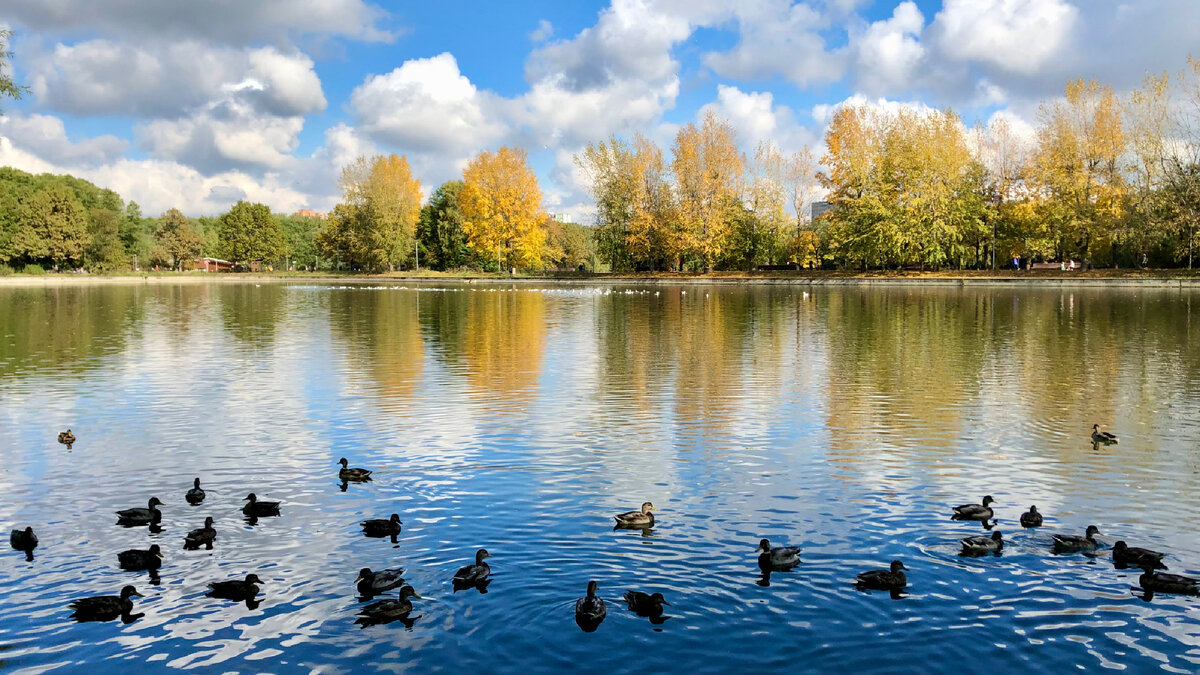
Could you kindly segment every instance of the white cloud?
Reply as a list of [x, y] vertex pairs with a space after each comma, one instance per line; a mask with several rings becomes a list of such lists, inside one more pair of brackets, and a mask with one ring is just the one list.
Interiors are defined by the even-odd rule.
[[109, 135], [89, 138], [73, 144], [68, 138], [61, 118], [48, 115], [33, 114], [28, 116], [16, 115], [0, 116], [0, 137], [19, 138], [31, 152], [51, 163], [62, 163], [87, 166], [111, 162], [123, 155], [130, 144], [125, 140]]
[[893, 115], [902, 109], [925, 115], [936, 112], [936, 109], [920, 101], [900, 101], [892, 100], [882, 97], [870, 98], [861, 94], [855, 94], [840, 102], [833, 104], [819, 104], [813, 107], [812, 114], [813, 118], [823, 129], [827, 128], [837, 110], [846, 106], [863, 106], [889, 115]]
[[841, 78], [845, 67], [843, 54], [827, 51], [825, 41], [818, 32], [829, 24], [818, 10], [805, 3], [791, 4], [786, 0], [771, 0], [767, 2], [739, 4], [735, 11], [740, 35], [739, 43], [728, 52], [710, 52], [704, 55], [703, 62], [721, 76], [736, 79], [767, 79], [777, 73], [798, 86], [835, 81]]
[[134, 128], [138, 146], [155, 158], [175, 160], [205, 170], [220, 170], [233, 166], [279, 168], [289, 164], [303, 126], [303, 118], [264, 116], [235, 101], [227, 101], [213, 106], [191, 117], [173, 120], [167, 119], [155, 120]]
[[554, 35], [554, 27], [550, 21], [543, 19], [538, 22], [537, 26], [528, 36], [531, 42], [536, 43], [544, 42]]
[[924, 25], [924, 17], [914, 2], [907, 0], [896, 7], [891, 18], [872, 23], [863, 34], [854, 40], [858, 67], [856, 78], [862, 90], [872, 93], [881, 93], [909, 90], [916, 68], [926, 51], [918, 40]]
[[710, 109], [720, 117], [729, 120], [738, 133], [739, 143], [743, 151], [750, 155], [761, 141], [772, 141], [785, 153], [799, 150], [806, 145], [812, 146], [816, 139], [811, 132], [797, 123], [793, 111], [785, 106], [776, 106], [772, 92], [745, 92], [734, 86], [719, 85], [717, 100], [702, 107], [698, 113], [701, 118]]
[[937, 13], [931, 26], [931, 30], [942, 53], [956, 59], [983, 62], [1005, 71], [1027, 75], [1034, 74], [1063, 47], [1078, 17], [1079, 10], [1065, 0], [945, 0], [942, 10]]

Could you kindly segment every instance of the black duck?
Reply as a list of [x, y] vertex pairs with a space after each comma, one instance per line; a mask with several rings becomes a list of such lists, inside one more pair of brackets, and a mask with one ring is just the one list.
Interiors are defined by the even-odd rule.
[[212, 582], [207, 585], [211, 589], [207, 595], [211, 597], [239, 601], [250, 601], [259, 593], [259, 588], [256, 584], [265, 583], [252, 573], [246, 575], [245, 580], [235, 580]]
[[358, 592], [365, 597], [370, 597], [374, 595], [397, 587], [404, 583], [403, 575], [404, 571], [402, 568], [392, 568], [374, 571], [369, 568], [363, 568], [355, 581]]
[[761, 551], [757, 561], [761, 569], [790, 569], [800, 563], [800, 547], [786, 546], [771, 548], [769, 539], [763, 538], [755, 552]]
[[1094, 536], [1100, 533], [1097, 527], [1093, 525], [1089, 525], [1083, 537], [1072, 535], [1056, 534], [1052, 535], [1054, 550], [1059, 553], [1092, 552], [1096, 550], [1099, 545]]
[[13, 549], [22, 551], [29, 552], [36, 548], [38, 544], [38, 539], [31, 527], [27, 527], [23, 530], [17, 529], [12, 530], [10, 536], [10, 544]]
[[206, 494], [204, 490], [200, 486], [200, 479], [196, 477], [193, 484], [193, 488], [189, 489], [185, 495], [185, 498], [188, 503], [192, 505], [198, 505], [204, 501]]
[[575, 607], [575, 615], [577, 623], [586, 631], [594, 630], [604, 619], [606, 615], [606, 608], [604, 600], [595, 594], [599, 584], [594, 580], [588, 582], [586, 597], [577, 599]]
[[639, 616], [656, 618], [663, 615], [663, 605], [670, 605], [661, 593], [656, 592], [652, 594], [630, 590], [625, 592], [622, 597], [626, 601], [628, 608]]
[[155, 571], [161, 566], [162, 554], [158, 544], [153, 544], [148, 550], [132, 549], [117, 553], [120, 568], [131, 571], [146, 570]]
[[905, 588], [907, 584], [907, 580], [905, 572], [906, 568], [900, 560], [893, 560], [888, 570], [876, 569], [863, 572], [856, 576], [856, 584], [860, 589], [883, 590], [897, 590]]
[[1112, 549], [1112, 556], [1115, 563], [1119, 566], [1136, 567], [1146, 569], [1167, 569], [1166, 565], [1162, 563], [1163, 553], [1139, 547], [1129, 547], [1124, 540], [1116, 542]]
[[1191, 595], [1200, 595], [1200, 579], [1178, 575], [1157, 572], [1153, 569], [1144, 569], [1143, 573], [1139, 578], [1139, 584], [1146, 592], [1154, 592]]
[[259, 501], [254, 493], [249, 493], [245, 499], [248, 503], [244, 505], [242, 511], [244, 515], [253, 517], [264, 516], [276, 516], [280, 515], [280, 502]]
[[1099, 425], [1094, 423], [1091, 438], [1094, 444], [1102, 444], [1109, 445], [1118, 443], [1118, 437], [1109, 432], [1099, 430]]
[[1003, 540], [1001, 532], [995, 531], [989, 536], [978, 536], [965, 538], [961, 540], [962, 550], [962, 554], [967, 555], [980, 555], [985, 553], [1002, 551], [1003, 545]]
[[397, 620], [403, 621], [408, 618], [414, 608], [409, 598], [422, 598], [410, 585], [405, 585], [400, 588], [397, 600], [385, 599], [367, 605], [361, 609], [355, 623], [365, 626], [382, 624]]
[[485, 549], [481, 549], [477, 551], [474, 564], [466, 565], [457, 570], [453, 578], [454, 583], [463, 585], [479, 583], [485, 580], [491, 573], [490, 566], [484, 560], [493, 556]]
[[1031, 505], [1029, 511], [1024, 513], [1020, 517], [1020, 524], [1026, 528], [1040, 527], [1043, 523], [1043, 516], [1037, 511], [1037, 507], [1035, 505]]
[[392, 514], [389, 519], [370, 519], [362, 521], [360, 524], [365, 535], [371, 537], [385, 537], [398, 535], [401, 531], [403, 523], [397, 514]]
[[133, 606], [130, 598], [134, 596], [143, 597], [136, 590], [134, 586], [126, 585], [121, 591], [119, 596], [99, 596], [84, 598], [71, 602], [69, 607], [74, 610], [71, 617], [78, 621], [108, 621], [123, 616], [130, 616]]
[[203, 527], [192, 530], [186, 535], [184, 545], [184, 550], [198, 550], [202, 545], [211, 550], [217, 533], [213, 525], [213, 517], [206, 517]]
[[147, 508], [133, 508], [115, 512], [118, 517], [118, 524], [130, 526], [135, 525], [147, 525], [161, 521], [161, 514], [156, 507], [164, 504], [156, 497], [150, 497]]
[[339, 473], [339, 479], [343, 481], [363, 482], [371, 480], [370, 475], [372, 471], [360, 468], [352, 468], [348, 467], [348, 460], [343, 457], [338, 462], [341, 466]]
[[952, 516], [952, 520], [972, 520], [985, 522], [992, 519], [994, 515], [994, 511], [989, 505], [995, 501], [990, 494], [983, 497], [981, 504], [966, 504], [953, 507], [954, 514]]

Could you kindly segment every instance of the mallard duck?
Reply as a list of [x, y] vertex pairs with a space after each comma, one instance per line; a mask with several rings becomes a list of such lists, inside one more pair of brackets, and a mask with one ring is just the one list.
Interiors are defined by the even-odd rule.
[[662, 615], [664, 605], [670, 605], [661, 593], [645, 594], [647, 593], [630, 590], [625, 592], [622, 596], [626, 602], [630, 610], [635, 612], [638, 616], [647, 617], [657, 617]]
[[1091, 435], [1092, 443], [1099, 444], [1118, 444], [1118, 437], [1109, 432], [1099, 430], [1099, 425], [1094, 423]]
[[392, 589], [405, 583], [402, 575], [405, 571], [401, 568], [392, 568], [374, 571], [369, 568], [363, 568], [356, 579], [357, 589], [360, 594], [367, 597]]
[[771, 548], [769, 539], [763, 538], [755, 552], [762, 551], [758, 558], [759, 567], [766, 569], [787, 569], [800, 564], [800, 548], [786, 546]]
[[617, 523], [623, 526], [653, 526], [655, 519], [652, 511], [656, 509], [651, 502], [644, 502], [641, 506], [640, 510], [630, 511], [613, 516]]
[[132, 549], [118, 553], [119, 564], [121, 568], [129, 571], [146, 570], [153, 571], [159, 569], [163, 557], [158, 544], [152, 544], [148, 550]]
[[1154, 592], [1195, 595], [1200, 594], [1200, 579], [1179, 575], [1156, 572], [1154, 569], [1144, 568], [1143, 573], [1139, 578], [1139, 584], [1144, 591]]
[[965, 538], [961, 540], [962, 548], [962, 553], [969, 555], [1000, 551], [1003, 547], [1003, 540], [1001, 532], [995, 531], [989, 536], [978, 536]]
[[598, 584], [594, 579], [588, 583], [585, 597], [577, 599], [575, 607], [576, 620], [581, 624], [598, 624], [606, 617], [606, 608], [604, 600], [596, 595]]
[[1083, 537], [1072, 535], [1056, 534], [1052, 535], [1054, 549], [1058, 552], [1085, 552], [1096, 551], [1098, 544], [1094, 538], [1095, 535], [1100, 533], [1097, 527], [1093, 525], [1089, 525]]
[[215, 582], [210, 582], [207, 586], [211, 589], [207, 595], [211, 597], [240, 601], [251, 600], [258, 594], [259, 588], [256, 584], [265, 583], [252, 573], [246, 575], [245, 580], [234, 580]]
[[131, 613], [133, 605], [130, 597], [143, 597], [131, 584], [122, 588], [119, 596], [99, 596], [84, 598], [72, 602], [68, 605], [73, 610], [72, 617], [78, 621], [108, 621], [121, 616], [127, 616]]
[[187, 550], [197, 550], [202, 545], [211, 550], [217, 533], [213, 525], [213, 517], [206, 517], [203, 527], [191, 531], [186, 535], [184, 549]]
[[403, 524], [398, 515], [394, 513], [387, 519], [370, 519], [362, 521], [360, 524], [365, 535], [371, 537], [384, 537], [398, 535], [401, 531]]
[[1166, 565], [1161, 562], [1165, 554], [1147, 549], [1136, 547], [1129, 547], [1124, 540], [1116, 542], [1112, 549], [1112, 556], [1115, 563], [1120, 566], [1139, 567], [1145, 569], [1167, 569]]
[[254, 493], [249, 493], [244, 500], [249, 502], [243, 506], [242, 511], [244, 515], [253, 517], [260, 516], [276, 516], [280, 515], [280, 502], [259, 501]]
[[1029, 511], [1024, 513], [1020, 517], [1020, 524], [1026, 528], [1040, 527], [1043, 523], [1043, 519], [1042, 514], [1038, 513], [1036, 505], [1031, 505]]
[[38, 544], [38, 539], [31, 527], [27, 527], [23, 530], [17, 529], [12, 530], [10, 536], [10, 544], [13, 549], [28, 552], [36, 548]]
[[339, 479], [343, 481], [355, 481], [357, 482], [370, 481], [370, 477], [371, 471], [360, 468], [349, 468], [347, 459], [343, 457], [338, 462], [341, 466], [339, 473]]
[[198, 505], [205, 499], [206, 495], [205, 491], [200, 486], [200, 479], [196, 477], [193, 484], [193, 488], [189, 489], [185, 495], [185, 498], [188, 503], [192, 505]]
[[405, 585], [400, 588], [397, 599], [384, 599], [365, 606], [361, 609], [356, 623], [366, 625], [385, 623], [396, 620], [401, 620], [408, 617], [413, 608], [410, 598], [422, 598], [410, 585]]
[[966, 504], [953, 507], [954, 514], [952, 516], [952, 520], [971, 520], [986, 521], [992, 519], [994, 515], [993, 509], [988, 506], [995, 501], [990, 494], [983, 497], [981, 504]]
[[860, 588], [878, 590], [897, 590], [906, 587], [907, 581], [905, 572], [906, 568], [901, 561], [895, 560], [891, 562], [889, 570], [877, 569], [866, 571], [856, 575], [856, 585]]
[[118, 524], [127, 525], [147, 525], [161, 520], [161, 514], [156, 507], [164, 504], [156, 497], [150, 497], [147, 508], [133, 508], [115, 512], [118, 517]]
[[67, 431], [58, 433], [57, 437], [57, 441], [61, 444], [67, 445], [69, 449], [77, 439], [69, 428]]
[[461, 584], [471, 584], [481, 582], [489, 576], [491, 571], [489, 565], [483, 561], [493, 556], [485, 549], [481, 549], [477, 551], [474, 564], [463, 566], [456, 572], [453, 578], [454, 582]]

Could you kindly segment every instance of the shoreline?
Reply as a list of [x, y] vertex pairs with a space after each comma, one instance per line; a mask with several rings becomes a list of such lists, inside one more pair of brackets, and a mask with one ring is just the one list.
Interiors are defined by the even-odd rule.
[[97, 276], [69, 274], [19, 275], [0, 277], [0, 287], [69, 287], [73, 286], [230, 284], [249, 283], [376, 285], [416, 284], [423, 285], [447, 284], [452, 285], [521, 285], [544, 284], [584, 286], [599, 285], [668, 286], [674, 285], [833, 286], [867, 286], [1002, 287], [1006, 286], [1057, 287], [1160, 288], [1200, 289], [1200, 275], [1183, 273], [1156, 274], [1133, 270], [1127, 272], [1104, 270], [1097, 273], [1028, 272], [992, 273], [810, 273], [766, 274], [720, 273], [709, 275], [659, 274], [503, 276], [495, 275], [454, 276], [450, 275], [403, 275], [262, 274], [166, 273], [162, 274]]

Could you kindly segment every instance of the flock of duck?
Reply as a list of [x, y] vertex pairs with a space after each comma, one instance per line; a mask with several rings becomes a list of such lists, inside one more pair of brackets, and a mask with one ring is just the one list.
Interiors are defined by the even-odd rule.
[[[412, 599], [422, 597], [404, 580], [402, 567], [377, 570], [362, 568], [354, 582], [364, 600], [398, 588], [398, 596], [363, 605], [355, 622], [365, 627], [399, 620], [411, 626]], [[1111, 550], [1116, 567], [1142, 569], [1139, 584], [1147, 599], [1157, 593], [1200, 595], [1200, 579], [1162, 572], [1164, 553], [1116, 542]], [[134, 620], [143, 615], [133, 613], [133, 597], [142, 597], [133, 585], [125, 585], [118, 595], [81, 598], [69, 604], [76, 621]], [[854, 583], [861, 590], [888, 590], [895, 598], [907, 585], [906, 566], [899, 560], [892, 561], [888, 569], [872, 569], [856, 575]], [[242, 578], [209, 582], [209, 597], [245, 602], [248, 608], [256, 608], [262, 580], [252, 572]], [[771, 571], [792, 569], [800, 564], [800, 546], [772, 546], [768, 538], [762, 538], [757, 548], [759, 567], [768, 578]], [[575, 620], [584, 631], [594, 631], [607, 615], [605, 601], [597, 595], [598, 584], [594, 579], [587, 584], [586, 595], [575, 602]], [[474, 562], [457, 569], [452, 579], [455, 591], [473, 587], [485, 592], [491, 576], [487, 549], [478, 549]], [[147, 549], [131, 549], [117, 553], [120, 568], [132, 571], [149, 570], [153, 582], [164, 557], [159, 544], [153, 544]], [[147, 526], [151, 532], [160, 532], [162, 501], [152, 496], [146, 506], [116, 511], [119, 526]], [[660, 624], [667, 599], [661, 594], [629, 590], [621, 596], [632, 612]], [[1094, 554], [1102, 545], [1094, 538], [1100, 531], [1093, 524], [1081, 535], [1052, 534], [1053, 552]], [[953, 506], [951, 520], [980, 522], [988, 531], [998, 525], [992, 505], [996, 501], [988, 494], [979, 503]], [[961, 556], [1000, 555], [1004, 545], [1003, 533], [993, 530], [990, 535], [961, 538]], [[616, 528], [644, 530], [655, 526], [654, 504], [645, 501], [639, 509], [615, 515]], [[404, 524], [397, 513], [386, 519], [370, 519], [359, 522], [365, 536], [391, 538], [394, 543]], [[212, 516], [206, 517], [203, 527], [189, 531], [184, 538], [184, 550], [212, 549], [217, 536]], [[280, 516], [280, 502], [260, 501], [254, 493], [247, 494], [241, 512], [252, 525], [261, 517]], [[31, 526], [11, 531], [10, 545], [31, 560], [39, 541]], [[342, 457], [338, 474], [344, 490], [348, 483], [371, 482], [371, 471], [353, 467]], [[1044, 518], [1034, 505], [1018, 519], [1023, 528], [1041, 528]], [[198, 477], [184, 496], [186, 503], [199, 506], [207, 497]], [[1092, 442], [1109, 445], [1117, 443], [1117, 437], [1093, 425]], [[76, 438], [69, 430], [58, 435], [59, 442], [70, 446]]]

